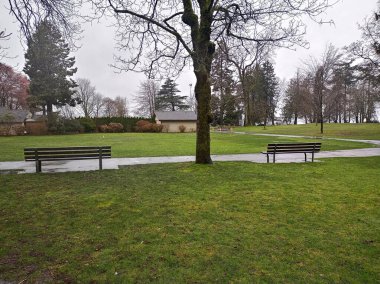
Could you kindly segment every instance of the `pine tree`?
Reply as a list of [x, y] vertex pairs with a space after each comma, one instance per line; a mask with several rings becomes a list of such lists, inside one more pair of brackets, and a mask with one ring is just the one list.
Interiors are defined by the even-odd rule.
[[66, 104], [75, 105], [74, 91], [73, 89], [77, 85], [70, 77], [78, 70], [74, 67], [75, 61], [75, 57], [69, 57], [70, 50], [68, 46], [64, 41], [60, 32], [53, 24], [45, 20], [40, 22], [30, 40], [28, 40], [28, 48], [25, 55], [26, 63], [23, 71], [30, 77], [30, 88], [31, 100], [38, 103], [48, 114], [52, 114], [53, 106], [62, 106]]
[[230, 68], [231, 63], [227, 59], [225, 54], [219, 50], [216, 50], [215, 57], [212, 66], [211, 75], [212, 85], [211, 106], [211, 110], [213, 118], [213, 124], [224, 125], [234, 125], [238, 124], [239, 120], [239, 112], [237, 104], [237, 99], [235, 95], [236, 88], [236, 84], [233, 78], [233, 72]]
[[168, 78], [163, 85], [162, 85], [160, 90], [156, 96], [155, 105], [155, 110], [166, 111], [170, 111], [185, 110], [189, 108], [189, 106], [185, 103], [187, 96], [181, 96], [176, 94], [180, 92], [179, 89], [178, 91], [177, 85], [174, 81], [174, 80]]
[[264, 100], [265, 111], [264, 124], [265, 126], [267, 123], [267, 118], [271, 119], [273, 126], [274, 124], [275, 112], [277, 104], [278, 98], [278, 80], [276, 77], [272, 63], [269, 61], [265, 61], [262, 65], [263, 82], [264, 96], [263, 100]]

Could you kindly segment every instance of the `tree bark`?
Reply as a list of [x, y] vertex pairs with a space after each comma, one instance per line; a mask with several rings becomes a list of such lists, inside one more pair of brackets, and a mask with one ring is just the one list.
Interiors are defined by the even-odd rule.
[[212, 162], [210, 154], [210, 131], [209, 124], [211, 121], [211, 110], [210, 106], [211, 94], [211, 89], [210, 74], [206, 70], [202, 71], [194, 71], [197, 79], [195, 87], [195, 94], [197, 101], [197, 126], [196, 149], [196, 163], [211, 164]]

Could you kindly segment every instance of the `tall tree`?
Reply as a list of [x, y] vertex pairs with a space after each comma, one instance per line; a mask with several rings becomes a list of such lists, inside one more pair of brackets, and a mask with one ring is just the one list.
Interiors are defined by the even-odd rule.
[[[116, 15], [119, 27], [120, 48], [130, 50], [131, 58], [120, 58], [121, 68], [127, 70], [140, 70], [150, 73], [160, 70], [173, 71], [182, 70], [190, 59], [196, 77], [195, 94], [197, 101], [197, 126], [196, 163], [211, 163], [210, 150], [210, 131], [209, 124], [212, 120], [210, 105], [211, 94], [210, 75], [212, 62], [215, 49], [215, 43], [223, 34], [227, 37], [236, 39], [234, 46], [248, 46], [252, 43], [268, 43], [278, 46], [306, 45], [302, 37], [304, 33], [302, 18], [305, 14], [315, 18], [329, 6], [329, 0], [290, 0], [286, 1], [278, 0], [240, 1], [235, 2], [228, 0], [200, 0], [196, 1], [186, 0], [163, 1], [117, 0], [108, 0], [109, 6]], [[104, 7], [104, 2], [94, 0], [100, 9]], [[141, 59], [146, 54], [147, 62]]]
[[238, 103], [235, 93], [236, 93], [236, 84], [233, 78], [233, 72], [231, 68], [231, 64], [228, 60], [226, 55], [219, 47], [215, 53], [215, 57], [212, 66], [211, 75], [212, 89], [211, 106], [211, 110], [213, 118], [213, 124], [223, 125], [230, 124], [234, 125], [238, 124], [239, 120], [239, 116]]
[[114, 100], [114, 102], [116, 110], [116, 116], [121, 117], [126, 117], [128, 114], [127, 101], [125, 97], [117, 96]]
[[177, 94], [181, 91], [177, 88], [177, 84], [173, 80], [168, 78], [165, 82], [161, 87], [159, 92], [157, 93], [155, 101], [155, 109], [158, 110], [171, 110], [169, 111], [184, 110], [189, 108], [189, 107], [186, 103], [186, 96], [182, 96]]
[[32, 97], [36, 97], [38, 102], [42, 105], [42, 107], [48, 114], [52, 113], [53, 106], [61, 106], [66, 104], [75, 105], [75, 99], [73, 96], [75, 92], [73, 89], [76, 85], [74, 81], [70, 78], [77, 70], [74, 66], [75, 62], [75, 58], [70, 56], [70, 49], [63, 39], [60, 32], [53, 24], [45, 20], [38, 24], [35, 32], [28, 41], [28, 48], [25, 57], [26, 61], [24, 71], [30, 77], [30, 93]]
[[80, 103], [80, 107], [82, 111], [84, 116], [87, 117], [93, 116], [95, 111], [95, 104], [94, 99], [96, 94], [96, 90], [95, 86], [92, 86], [90, 80], [85, 78], [78, 78], [77, 81], [77, 87], [75, 88], [76, 94]]
[[138, 114], [143, 116], [152, 117], [154, 116], [155, 108], [156, 97], [158, 92], [159, 92], [159, 85], [156, 81], [149, 79], [146, 80], [140, 83], [138, 94], [136, 97], [137, 109]]
[[275, 111], [276, 111], [279, 93], [279, 83], [274, 71], [274, 67], [270, 61], [266, 60], [262, 65], [263, 78], [265, 102], [265, 111], [266, 113], [264, 121], [265, 127], [267, 123], [267, 119], [270, 119], [274, 126], [275, 115]]
[[[175, 71], [182, 70], [190, 59], [196, 76], [195, 95], [197, 102], [197, 122], [196, 163], [211, 163], [210, 150], [210, 133], [209, 124], [211, 120], [210, 106], [211, 92], [210, 78], [211, 64], [215, 48], [215, 43], [222, 35], [236, 39], [236, 46], [246, 46], [250, 43], [269, 43], [276, 46], [288, 47], [295, 44], [302, 45], [307, 44], [303, 39], [304, 31], [303, 16], [308, 15], [314, 19], [330, 5], [329, 0], [260, 0], [256, 1], [204, 0], [143, 1], [137, 0], [108, 0], [108, 5], [112, 12], [116, 14], [119, 27], [120, 48], [129, 50], [131, 55], [130, 59], [120, 58], [121, 69], [146, 71], [150, 74], [157, 70]], [[46, 1], [36, 0], [10, 0], [10, 9], [19, 21], [22, 27], [27, 26], [30, 21], [43, 16], [58, 20], [63, 19], [70, 23], [70, 17], [76, 14], [76, 9], [82, 4], [68, 0], [50, 0]], [[103, 0], [90, 1], [104, 14], [106, 5]], [[144, 54], [148, 59], [144, 62], [141, 58]]]

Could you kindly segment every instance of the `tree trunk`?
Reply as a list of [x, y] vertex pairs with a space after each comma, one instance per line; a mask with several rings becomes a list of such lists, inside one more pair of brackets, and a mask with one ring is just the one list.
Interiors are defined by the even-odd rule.
[[47, 103], [46, 107], [47, 115], [50, 115], [53, 111], [52, 107], [53, 109], [52, 103], [48, 102]]
[[204, 68], [205, 70], [194, 71], [197, 80], [195, 87], [195, 96], [197, 100], [197, 127], [196, 150], [196, 163], [207, 164], [213, 164], [210, 156], [210, 132], [209, 123], [211, 123], [211, 110], [210, 106], [211, 94], [211, 90], [210, 73]]

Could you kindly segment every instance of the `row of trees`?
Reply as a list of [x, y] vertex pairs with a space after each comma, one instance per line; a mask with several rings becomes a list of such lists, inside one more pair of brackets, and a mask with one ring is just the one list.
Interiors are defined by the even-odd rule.
[[103, 96], [102, 94], [96, 91], [96, 87], [92, 85], [89, 79], [83, 78], [78, 78], [76, 81], [77, 87], [73, 90], [75, 90], [76, 99], [80, 103], [74, 108], [67, 105], [61, 108], [62, 114], [66, 117], [72, 118], [77, 116], [92, 117], [126, 117], [128, 114], [128, 110], [126, 98], [119, 96], [113, 99], [112, 98]]
[[[307, 43], [303, 40], [305, 15], [314, 19], [328, 8], [331, 3], [327, 0], [266, 0], [250, 1], [210, 0], [194, 1], [186, 0], [170, 1], [110, 0], [106, 2], [94, 0], [90, 1], [96, 9], [97, 15], [110, 15], [115, 16], [119, 46], [123, 51], [127, 50], [129, 58], [119, 57], [119, 69], [145, 71], [149, 76], [160, 71], [177, 73], [191, 62], [196, 80], [194, 91], [197, 102], [197, 112], [198, 118], [196, 148], [196, 163], [211, 163], [210, 150], [210, 130], [209, 125], [212, 120], [211, 107], [211, 71], [217, 43], [222, 39], [235, 54], [246, 54], [250, 55], [266, 46], [289, 47], [296, 45], [303, 46]], [[70, 32], [76, 27], [73, 17], [79, 13], [80, 1], [72, 0], [53, 1], [30, 0], [9, 0], [9, 9], [19, 21], [23, 32], [28, 37], [35, 21], [45, 17], [58, 24], [63, 31]], [[249, 87], [245, 85], [246, 80], [239, 79], [244, 99], [247, 124], [252, 124], [249, 107], [252, 100]], [[245, 65], [240, 75], [246, 76], [246, 72], [257, 63]], [[247, 57], [243, 57], [244, 64], [248, 62]]]
[[380, 27], [376, 16], [365, 20], [365, 24], [360, 27], [363, 33], [362, 39], [340, 50], [329, 45], [321, 58], [311, 58], [305, 63], [303, 68], [290, 80], [285, 93], [283, 111], [284, 116], [287, 121], [297, 124], [299, 118], [303, 119], [306, 123], [311, 122], [321, 123], [321, 133], [323, 133], [323, 122], [343, 123], [354, 122], [358, 123], [374, 121], [378, 119], [376, 115], [376, 105], [380, 100], [380, 74], [379, 70], [380, 52], [378, 40]]

